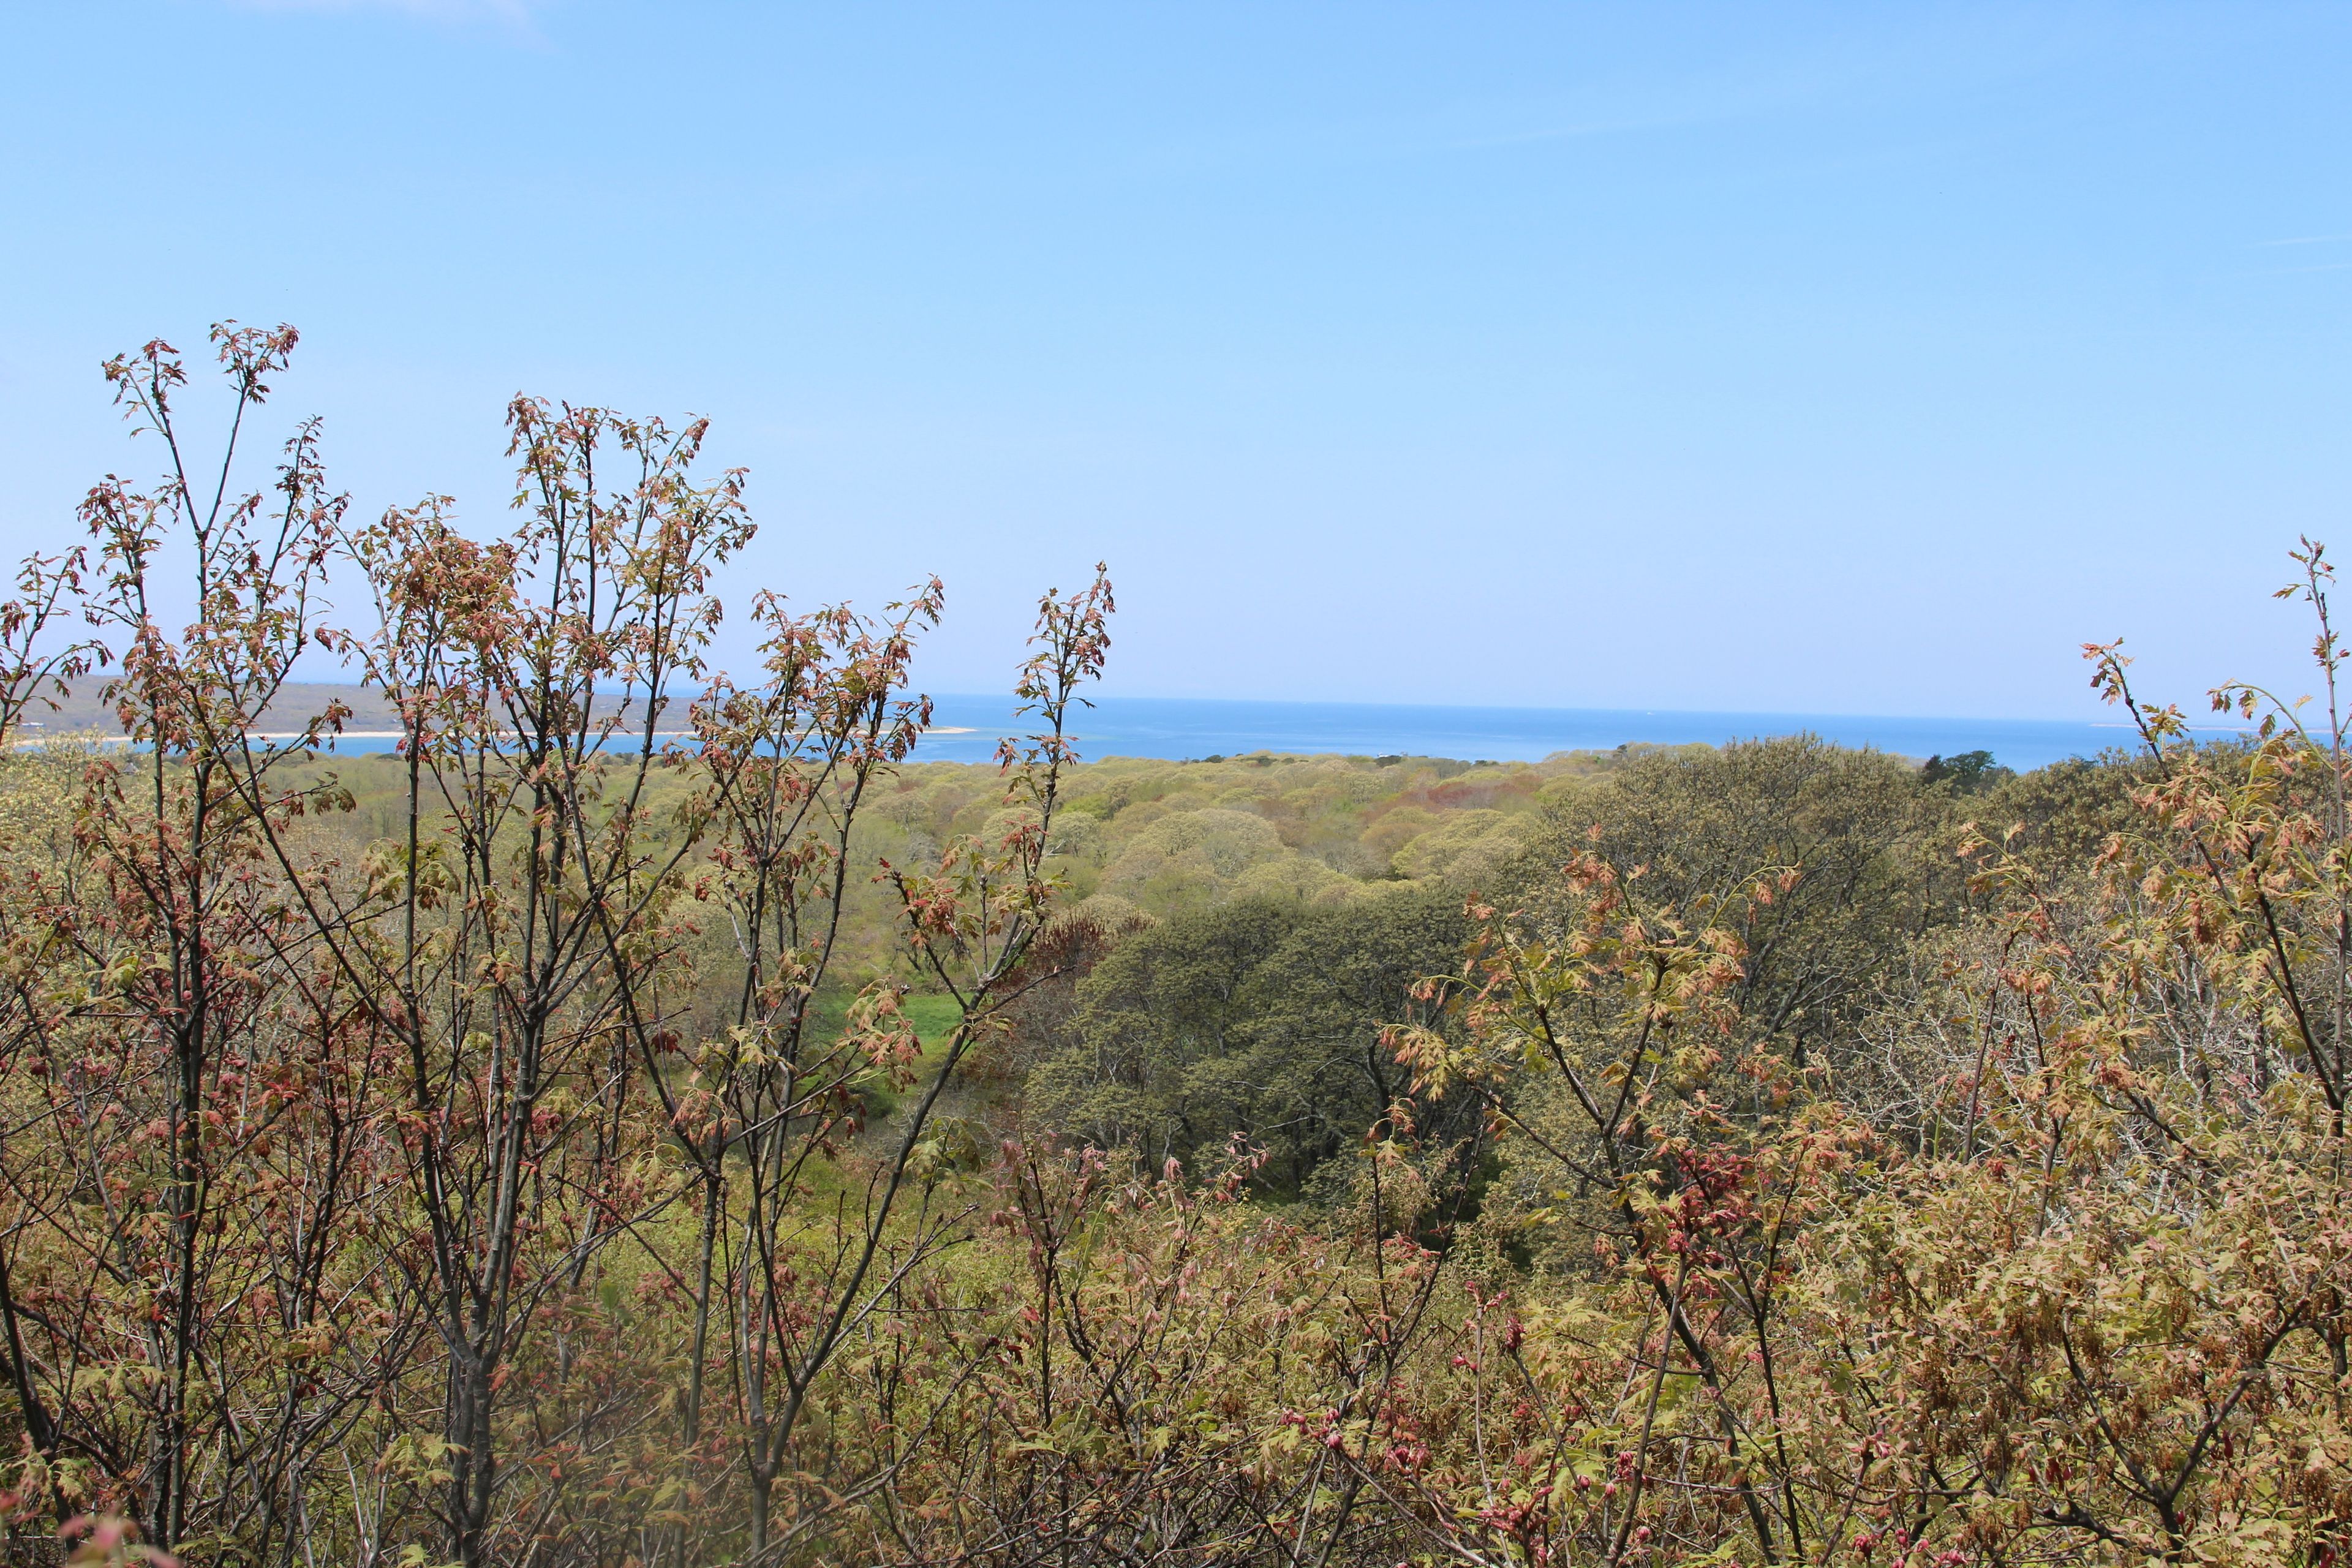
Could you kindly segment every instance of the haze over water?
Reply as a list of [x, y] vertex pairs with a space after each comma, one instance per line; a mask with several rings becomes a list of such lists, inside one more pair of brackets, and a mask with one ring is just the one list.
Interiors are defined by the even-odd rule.
[[[1557, 751], [1609, 750], [1625, 743], [1710, 743], [1806, 731], [1837, 742], [1919, 758], [1986, 750], [2001, 764], [2023, 770], [2136, 743], [2136, 736], [2120, 722], [1734, 712], [1261, 701], [1108, 697], [1072, 720], [1079, 752], [1087, 761], [1119, 756], [1187, 760], [1265, 751], [1302, 754], [1418, 755], [1475, 761], [1537, 761]], [[915, 753], [918, 762], [981, 762], [992, 757], [997, 738], [1023, 728], [1002, 698], [951, 695], [936, 698], [935, 726]]]

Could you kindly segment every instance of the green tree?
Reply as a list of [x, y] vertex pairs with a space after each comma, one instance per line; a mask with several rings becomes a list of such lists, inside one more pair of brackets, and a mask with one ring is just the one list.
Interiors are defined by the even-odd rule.
[[[1965, 898], [1965, 880], [1952, 855], [1949, 803], [1922, 793], [1902, 761], [1873, 751], [1847, 749], [1807, 735], [1639, 754], [1619, 771], [1572, 785], [1555, 798], [1511, 899], [1540, 923], [1570, 919], [1574, 901], [1557, 871], [1578, 856], [1595, 856], [1641, 902], [1685, 921], [1711, 925], [1725, 918], [1740, 945], [1740, 973], [1728, 996], [1742, 1037], [1772, 1040], [1801, 1068], [1834, 1047], [1911, 937], [1956, 915]], [[1748, 896], [1758, 877], [1773, 879], [1760, 899]]]
[[1267, 1152], [1259, 1179], [1280, 1191], [1301, 1192], [1322, 1163], [1361, 1140], [1409, 1087], [1382, 1037], [1423, 977], [1455, 969], [1469, 928], [1454, 896], [1435, 889], [1401, 889], [1390, 895], [1324, 909], [1287, 901], [1243, 900], [1139, 931], [1103, 958], [1077, 987], [1075, 1024], [1063, 1046], [1038, 1060], [1026, 1098], [1034, 1116], [1067, 1137], [1205, 1169], [1238, 1137]]

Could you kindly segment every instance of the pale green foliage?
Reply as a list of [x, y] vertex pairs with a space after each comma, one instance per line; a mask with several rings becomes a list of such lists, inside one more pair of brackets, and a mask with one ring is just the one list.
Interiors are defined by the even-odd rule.
[[1484, 808], [1457, 813], [1403, 843], [1392, 857], [1392, 865], [1401, 875], [1414, 879], [1441, 879], [1472, 889], [1496, 888], [1522, 853], [1533, 829], [1527, 818]]
[[1220, 806], [1165, 815], [1136, 834], [1104, 871], [1101, 886], [1107, 890], [1169, 910], [1185, 910], [1216, 902], [1246, 870], [1284, 857], [1286, 849], [1272, 824], [1254, 814]]

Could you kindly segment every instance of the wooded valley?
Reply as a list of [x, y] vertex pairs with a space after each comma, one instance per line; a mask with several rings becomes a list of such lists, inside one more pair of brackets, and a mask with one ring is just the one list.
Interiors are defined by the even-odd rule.
[[[108, 368], [167, 477], [89, 492], [87, 547], [26, 563], [0, 647], [0, 1344], [11, 1560], [262, 1564], [1746, 1564], [2335, 1563], [2352, 1540], [2347, 1096], [2352, 1093], [2352, 823], [2327, 559], [2306, 542], [2291, 594], [2317, 622], [2315, 706], [2222, 686], [2244, 740], [2197, 744], [2179, 710], [2139, 700], [2117, 647], [2085, 652], [2133, 746], [2019, 775], [1979, 755], [1918, 763], [1799, 737], [1486, 765], [1414, 757], [1080, 760], [1066, 736], [1112, 641], [1108, 579], [1045, 594], [1015, 689], [1032, 722], [989, 768], [911, 761], [928, 710], [908, 672], [945, 601], [937, 583], [877, 613], [719, 601], [713, 579], [751, 536], [740, 476], [699, 471], [700, 430], [519, 398], [509, 412], [519, 507], [503, 534], [461, 531], [444, 500], [355, 521], [299, 425], [263, 489], [177, 440], [182, 361], [160, 342]], [[237, 430], [258, 425], [293, 332], [216, 333]], [[399, 738], [379, 753], [332, 748], [362, 700]], [[329, 659], [356, 690], [290, 715], [286, 697]], [[719, 668], [722, 616], [757, 628], [757, 668]], [[68, 694], [108, 732], [63, 733], [50, 703]]]

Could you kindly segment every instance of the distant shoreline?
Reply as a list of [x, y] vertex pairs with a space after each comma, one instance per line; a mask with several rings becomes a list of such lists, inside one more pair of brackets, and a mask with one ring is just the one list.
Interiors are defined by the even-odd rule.
[[[1181, 761], [1265, 752], [1290, 755], [1415, 756], [1468, 761], [1537, 762], [1558, 752], [1611, 751], [1624, 745], [1710, 744], [1802, 732], [1916, 760], [1984, 750], [2004, 765], [2025, 769], [2137, 743], [2129, 726], [2119, 719], [2044, 720], [1357, 703], [1105, 696], [1072, 714], [1072, 739], [1084, 758], [1116, 756]], [[937, 722], [924, 730], [912, 762], [994, 762], [1000, 737], [1026, 734], [1032, 721], [1016, 715], [1010, 699], [946, 693], [932, 697]], [[373, 751], [400, 737], [396, 710], [379, 692], [331, 683], [289, 683], [265, 719], [306, 713], [337, 701], [352, 710], [352, 724], [332, 739], [356, 752]], [[114, 716], [96, 702], [94, 683], [86, 683], [17, 743], [113, 731]], [[274, 742], [300, 739], [300, 730], [277, 727], [256, 736]], [[2231, 726], [2199, 726], [2196, 732], [2219, 737], [2242, 731]], [[662, 740], [686, 739], [688, 731], [663, 731]]]

